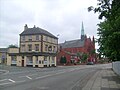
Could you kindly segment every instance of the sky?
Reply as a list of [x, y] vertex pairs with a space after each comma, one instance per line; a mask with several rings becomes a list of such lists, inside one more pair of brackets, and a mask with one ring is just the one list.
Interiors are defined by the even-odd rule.
[[[96, 6], [97, 4], [97, 0], [0, 0], [0, 48], [4, 48], [9, 46], [10, 44], [14, 44], [19, 45], [19, 34], [23, 32], [24, 28], [24, 25], [27, 24], [28, 26], [28, 28], [32, 28], [35, 24], [36, 27], [39, 27], [48, 31], [54, 35], [56, 36], [59, 35], [58, 37], [59, 39], [59, 43], [62, 43], [66, 41], [78, 39], [80, 38], [82, 23], [83, 21], [84, 26], [84, 30], [87, 37], [91, 37], [92, 39], [93, 35], [96, 39], [98, 37], [97, 34], [97, 25], [100, 21], [98, 19], [98, 14], [96, 14], [93, 12], [88, 12], [87, 8], [90, 6]], [[96, 43], [96, 48], [98, 48], [98, 46]]]

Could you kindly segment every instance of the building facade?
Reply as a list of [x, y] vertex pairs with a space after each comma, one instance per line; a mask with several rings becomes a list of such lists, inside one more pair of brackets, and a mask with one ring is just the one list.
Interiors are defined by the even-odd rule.
[[52, 34], [45, 30], [38, 27], [28, 28], [28, 26], [26, 25], [24, 26], [24, 30], [20, 35], [20, 47], [18, 48], [9, 48], [8, 50], [7, 61], [7, 65], [25, 66], [40, 67], [47, 67], [56, 66], [56, 58], [58, 43], [58, 38], [56, 37]]
[[83, 57], [79, 57], [81, 56], [77, 54], [82, 54], [87, 55], [87, 59], [86, 62], [90, 59], [92, 61], [97, 62], [93, 60], [95, 60], [95, 56], [94, 53], [91, 52], [95, 51], [95, 45], [94, 36], [91, 40], [90, 36], [88, 39], [87, 37], [84, 33], [84, 29], [83, 24], [82, 22], [81, 37], [82, 38], [78, 39], [69, 41], [65, 41], [64, 43], [59, 44], [59, 49], [57, 57], [57, 63], [60, 64], [62, 63], [62, 60], [61, 60], [64, 56], [66, 60], [66, 62], [64, 63], [69, 64], [73, 64], [77, 62], [81, 62], [81, 58]]
[[0, 48], [0, 63], [5, 64], [6, 64], [7, 56], [7, 50], [9, 49], [5, 48]]

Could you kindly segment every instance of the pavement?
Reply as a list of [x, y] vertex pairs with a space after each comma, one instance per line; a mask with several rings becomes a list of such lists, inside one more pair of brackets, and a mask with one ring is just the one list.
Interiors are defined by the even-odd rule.
[[91, 79], [90, 77], [90, 81], [89, 79], [87, 83], [82, 89], [83, 90], [120, 90], [120, 76], [119, 76], [115, 73], [114, 72], [111, 68], [107, 69], [100, 70], [93, 75]]

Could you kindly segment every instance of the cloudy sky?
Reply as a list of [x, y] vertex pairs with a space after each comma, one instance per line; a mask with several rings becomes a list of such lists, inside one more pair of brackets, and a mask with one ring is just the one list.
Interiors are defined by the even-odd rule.
[[97, 0], [0, 0], [0, 48], [4, 47], [8, 47], [11, 44], [19, 44], [19, 34], [23, 31], [24, 27], [25, 23], [26, 24], [31, 28], [35, 25], [37, 26], [35, 27], [39, 27], [49, 31], [50, 32], [56, 36], [59, 34], [59, 43], [61, 43], [65, 41], [72, 40], [80, 38], [81, 30], [81, 25], [83, 20], [85, 33], [89, 37], [90, 35], [90, 37], [94, 36], [97, 37], [97, 23], [99, 23], [98, 16], [99, 15], [92, 13], [94, 12], [88, 12], [87, 9], [90, 6], [96, 6], [97, 4]]

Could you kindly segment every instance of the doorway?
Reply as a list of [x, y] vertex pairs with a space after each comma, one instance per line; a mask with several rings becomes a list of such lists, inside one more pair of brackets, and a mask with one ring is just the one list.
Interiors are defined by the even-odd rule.
[[22, 67], [24, 67], [24, 60], [22, 60]]

